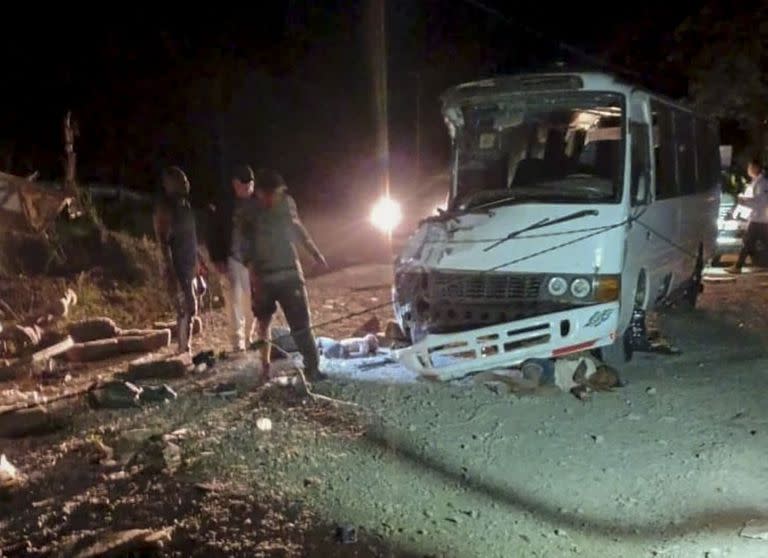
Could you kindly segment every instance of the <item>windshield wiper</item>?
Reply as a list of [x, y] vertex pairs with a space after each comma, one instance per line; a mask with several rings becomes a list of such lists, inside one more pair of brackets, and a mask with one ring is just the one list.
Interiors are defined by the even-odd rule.
[[591, 210], [581, 210], [565, 216], [554, 219], [545, 218], [524, 228], [511, 232], [504, 238], [497, 241], [493, 244], [485, 248], [484, 251], [487, 252], [493, 249], [507, 241], [512, 239], [526, 232], [545, 227], [577, 219], [588, 216], [596, 216], [599, 214], [597, 210], [593, 209]]

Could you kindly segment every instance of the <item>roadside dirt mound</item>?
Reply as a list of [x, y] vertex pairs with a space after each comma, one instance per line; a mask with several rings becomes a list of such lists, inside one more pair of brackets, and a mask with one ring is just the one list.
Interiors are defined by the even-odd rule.
[[162, 285], [160, 255], [155, 243], [145, 238], [139, 239], [120, 233], [107, 230], [87, 220], [59, 223], [54, 232], [47, 237], [8, 230], [0, 239], [0, 297], [12, 310], [14, 315], [3, 317], [7, 319], [23, 318], [47, 301], [58, 299], [67, 288], [72, 288], [78, 296], [78, 304], [73, 308], [72, 319], [96, 315], [109, 315], [127, 326], [150, 323], [172, 312], [171, 303]]

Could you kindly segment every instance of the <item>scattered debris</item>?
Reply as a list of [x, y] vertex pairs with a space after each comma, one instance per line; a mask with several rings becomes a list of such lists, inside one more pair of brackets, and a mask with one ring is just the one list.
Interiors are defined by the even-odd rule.
[[372, 316], [372, 317], [359, 327], [352, 333], [352, 337], [363, 337], [369, 334], [375, 335], [380, 331], [381, 325], [380, 321], [376, 316]]
[[89, 401], [93, 407], [114, 409], [136, 407], [140, 406], [140, 400], [143, 390], [142, 388], [128, 381], [111, 381], [89, 392]]
[[164, 384], [159, 386], [144, 386], [139, 397], [139, 401], [142, 403], [165, 403], [177, 399], [178, 395], [170, 386]]
[[206, 351], [202, 351], [198, 353], [193, 357], [192, 362], [195, 367], [197, 371], [203, 371], [214, 367], [216, 363], [216, 357], [214, 351], [210, 350]]
[[335, 538], [338, 543], [343, 544], [354, 544], [358, 541], [357, 534], [357, 530], [355, 526], [349, 525], [337, 525], [335, 532]]
[[223, 398], [237, 397], [238, 393], [237, 385], [234, 382], [218, 383], [212, 390], [204, 391], [205, 395], [211, 396], [215, 396]]
[[93, 535], [80, 538], [62, 549], [61, 555], [77, 558], [94, 558], [108, 556], [148, 555], [147, 553], [161, 551], [170, 542], [173, 531], [173, 526], [161, 530], [145, 529], [134, 529], [118, 531], [103, 530]]
[[756, 519], [749, 521], [741, 531], [740, 536], [747, 538], [763, 540], [768, 541], [768, 519], [762, 518], [764, 519]]
[[159, 473], [172, 474], [182, 465], [182, 457], [181, 448], [176, 444], [169, 441], [165, 441], [160, 438], [151, 438], [140, 451], [136, 453], [130, 464], [138, 465], [148, 472], [153, 473]]
[[381, 344], [390, 348], [395, 349], [406, 347], [410, 344], [410, 339], [405, 334], [399, 324], [393, 320], [389, 320], [386, 324]]
[[99, 438], [94, 437], [90, 439], [90, 444], [85, 448], [90, 457], [90, 462], [102, 465], [110, 465], [114, 464], [114, 449], [107, 445]]
[[272, 431], [272, 422], [269, 418], [263, 417], [256, 420], [256, 424], [257, 428], [263, 432]]
[[9, 462], [4, 453], [0, 457], [0, 492], [5, 492], [10, 491], [19, 486], [23, 483], [23, 478], [16, 467]]

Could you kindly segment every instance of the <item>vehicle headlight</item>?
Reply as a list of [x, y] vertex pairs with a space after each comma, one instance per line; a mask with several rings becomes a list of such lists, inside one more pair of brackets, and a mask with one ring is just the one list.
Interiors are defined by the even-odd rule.
[[568, 283], [564, 278], [560, 277], [552, 277], [548, 282], [547, 286], [549, 294], [557, 297], [562, 296], [567, 293], [568, 289]]
[[591, 288], [590, 282], [584, 278], [576, 278], [571, 282], [570, 289], [571, 294], [576, 298], [581, 299], [586, 298], [590, 294]]

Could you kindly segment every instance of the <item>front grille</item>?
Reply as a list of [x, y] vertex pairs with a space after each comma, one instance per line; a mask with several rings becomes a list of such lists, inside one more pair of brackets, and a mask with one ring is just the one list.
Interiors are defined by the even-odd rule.
[[429, 300], [433, 301], [470, 302], [502, 302], [538, 299], [544, 279], [544, 275], [520, 274], [511, 274], [475, 273], [471, 274], [434, 272], [429, 275]]

